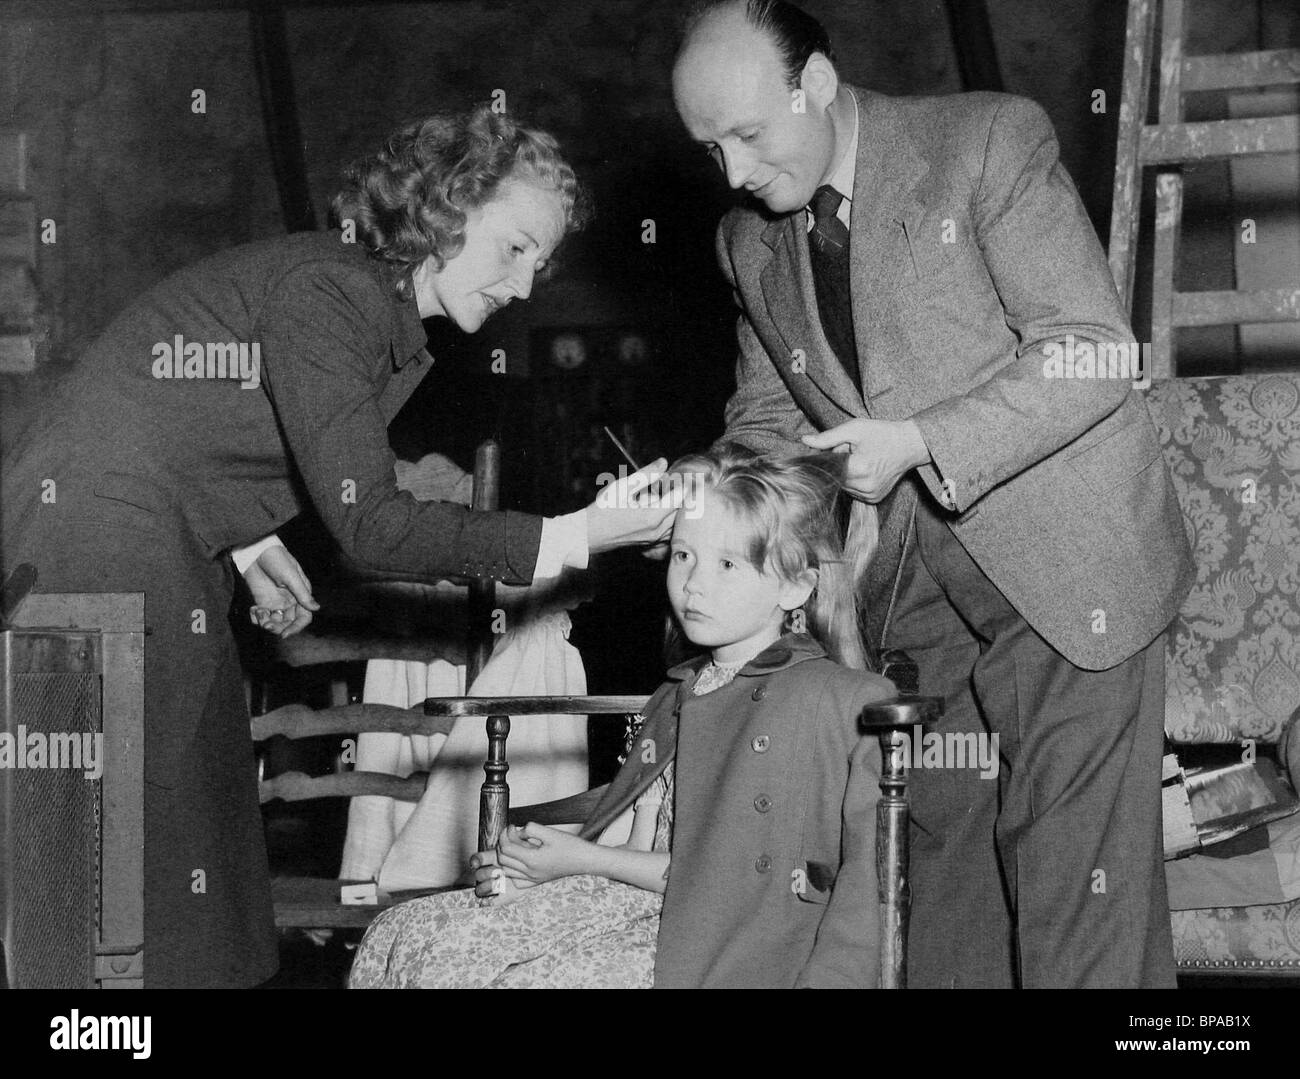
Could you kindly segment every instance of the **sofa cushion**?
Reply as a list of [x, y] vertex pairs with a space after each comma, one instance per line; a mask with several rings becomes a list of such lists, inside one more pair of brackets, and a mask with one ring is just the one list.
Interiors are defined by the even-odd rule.
[[1145, 396], [1174, 482], [1197, 565], [1196, 582], [1170, 629], [1166, 682], [1166, 730], [1173, 741], [1276, 741], [1286, 722], [1300, 704], [1300, 470], [1300, 374], [1286, 373], [1156, 381]]

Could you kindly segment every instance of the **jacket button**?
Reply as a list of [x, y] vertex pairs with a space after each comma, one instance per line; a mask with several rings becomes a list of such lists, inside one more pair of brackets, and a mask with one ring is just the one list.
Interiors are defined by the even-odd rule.
[[757, 753], [763, 753], [767, 751], [770, 745], [770, 736], [766, 735], [759, 735], [754, 738], [751, 743], [752, 750]]
[[753, 805], [756, 810], [760, 813], [766, 813], [772, 808], [772, 799], [764, 793], [755, 798]]
[[756, 871], [760, 873], [766, 873], [770, 871], [772, 865], [772, 861], [770, 857], [766, 855], [761, 855], [754, 863]]
[[752, 692], [752, 699], [755, 701], [760, 701], [764, 699], [766, 695], [766, 689], [765, 685], [760, 685]]

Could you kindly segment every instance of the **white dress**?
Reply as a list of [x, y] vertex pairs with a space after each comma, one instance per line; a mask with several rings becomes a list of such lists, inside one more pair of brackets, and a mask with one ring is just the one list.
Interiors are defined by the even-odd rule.
[[[417, 804], [376, 796], [356, 797], [351, 802], [339, 878], [347, 880], [376, 880], [385, 891], [457, 884], [477, 846], [479, 796], [487, 747], [485, 719], [467, 716], [456, 721], [449, 736], [412, 737], [367, 732], [358, 737], [355, 769], [405, 776], [421, 770], [431, 773], [422, 798]], [[498, 637], [490, 660], [466, 695], [464, 656], [464, 588], [446, 582], [424, 589], [425, 601], [433, 611], [448, 609], [446, 639], [430, 639], [427, 663], [375, 658], [368, 663], [363, 701], [408, 708], [432, 696], [585, 695], [587, 683], [580, 653], [567, 641], [571, 627], [568, 611], [583, 601], [582, 584], [573, 573], [527, 587], [497, 586], [498, 607], [505, 612], [506, 632]], [[512, 805], [528, 805], [559, 799], [588, 789], [587, 716], [552, 715], [516, 718], [507, 744]], [[398, 486], [425, 500], [469, 501], [468, 477], [447, 459], [432, 453], [415, 464], [397, 462]]]

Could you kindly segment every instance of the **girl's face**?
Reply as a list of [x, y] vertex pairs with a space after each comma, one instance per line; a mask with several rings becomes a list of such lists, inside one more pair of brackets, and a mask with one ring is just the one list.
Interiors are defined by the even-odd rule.
[[436, 271], [431, 257], [417, 267], [412, 279], [421, 319], [443, 314], [468, 334], [477, 331], [489, 316], [516, 298], [528, 299], [535, 278], [564, 236], [565, 215], [559, 192], [523, 181], [503, 183], [493, 200], [467, 212], [463, 249]]
[[780, 637], [785, 613], [804, 604], [816, 580], [799, 583], [784, 581], [770, 572], [759, 572], [749, 560], [746, 549], [752, 528], [708, 489], [701, 491], [693, 515], [679, 510], [671, 541], [667, 584], [673, 612], [687, 637], [695, 644], [711, 649], [715, 662], [724, 663], [748, 660]]

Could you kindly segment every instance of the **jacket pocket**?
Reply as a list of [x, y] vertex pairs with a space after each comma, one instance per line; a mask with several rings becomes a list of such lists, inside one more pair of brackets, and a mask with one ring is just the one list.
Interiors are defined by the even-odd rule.
[[177, 511], [169, 496], [156, 482], [125, 473], [105, 472], [91, 486], [92, 493], [99, 504], [95, 516], [106, 514], [115, 520], [125, 519], [137, 526], [158, 531], [169, 532], [174, 530]]
[[1097, 492], [1103, 493], [1118, 487], [1145, 469], [1162, 456], [1159, 442], [1151, 423], [1140, 415], [1098, 443], [1070, 457], [1067, 467]]
[[819, 905], [827, 904], [832, 894], [835, 874], [831, 867], [823, 862], [809, 861], [796, 867], [791, 874], [791, 890], [803, 902]]

